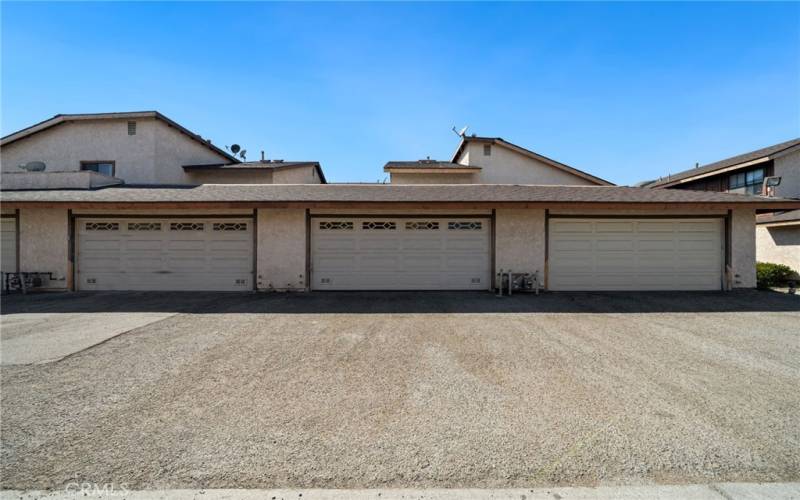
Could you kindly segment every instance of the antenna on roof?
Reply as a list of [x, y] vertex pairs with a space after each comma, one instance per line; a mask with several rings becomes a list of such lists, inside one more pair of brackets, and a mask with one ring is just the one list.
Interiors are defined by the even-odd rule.
[[463, 139], [465, 137], [468, 126], [463, 127], [461, 130], [457, 130], [455, 126], [452, 126], [452, 131], [457, 135]]
[[242, 160], [246, 160], [246, 155], [247, 151], [245, 150], [241, 150], [239, 154], [239, 155]]

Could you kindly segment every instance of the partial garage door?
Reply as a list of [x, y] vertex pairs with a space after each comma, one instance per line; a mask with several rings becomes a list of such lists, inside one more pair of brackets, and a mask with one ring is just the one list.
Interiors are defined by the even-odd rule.
[[77, 219], [77, 283], [80, 290], [205, 290], [232, 291], [251, 290], [253, 286], [253, 223], [251, 219], [197, 219], [171, 218], [123, 219]]
[[312, 285], [315, 290], [487, 290], [490, 286], [490, 220], [486, 218], [375, 218], [312, 218]]
[[724, 262], [723, 223], [722, 219], [587, 219], [551, 218], [549, 222], [549, 263], [548, 288], [553, 290], [721, 290]]
[[2, 221], [2, 231], [0, 234], [0, 258], [2, 262], [0, 264], [0, 279], [2, 279], [2, 283], [0, 283], [0, 288], [5, 287], [5, 274], [10, 273], [17, 272], [17, 243], [16, 218], [7, 217], [3, 217], [0, 221]]

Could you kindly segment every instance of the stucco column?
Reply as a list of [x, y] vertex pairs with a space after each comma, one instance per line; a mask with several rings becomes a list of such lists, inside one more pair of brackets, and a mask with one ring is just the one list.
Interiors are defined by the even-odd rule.
[[19, 266], [21, 272], [47, 272], [52, 273], [53, 279], [43, 284], [43, 289], [66, 290], [68, 281], [67, 277], [70, 270], [68, 259], [69, 251], [69, 222], [67, 209], [51, 209], [20, 209], [20, 227], [19, 231], [20, 261]]
[[755, 262], [756, 258], [755, 219], [755, 209], [737, 208], [732, 211], [731, 230], [731, 263], [733, 275], [733, 288], [754, 288], [756, 284]]
[[540, 283], [544, 283], [545, 261], [545, 220], [544, 209], [498, 209], [496, 213], [495, 246], [495, 269], [497, 273], [502, 269], [521, 273], [538, 271]]
[[306, 213], [304, 209], [258, 209], [258, 227], [256, 268], [257, 288], [264, 291], [308, 290], [308, 278], [306, 274]]

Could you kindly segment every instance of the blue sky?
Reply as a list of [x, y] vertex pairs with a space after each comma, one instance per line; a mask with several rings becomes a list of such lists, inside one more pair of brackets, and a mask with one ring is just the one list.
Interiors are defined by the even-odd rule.
[[544, 3], [540, 4], [428, 3], [227, 3], [59, 4], [2, 2], [2, 135], [59, 113], [157, 110], [220, 145], [241, 143], [255, 160], [262, 148], [270, 158], [320, 161], [331, 181], [374, 181], [385, 178], [381, 166], [388, 160], [450, 157], [458, 142], [450, 127], [469, 125], [471, 134], [497, 136], [623, 185], [800, 136], [800, 3]]

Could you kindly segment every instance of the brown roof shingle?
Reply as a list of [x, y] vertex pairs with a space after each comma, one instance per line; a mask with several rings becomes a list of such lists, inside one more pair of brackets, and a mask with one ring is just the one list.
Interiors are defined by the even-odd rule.
[[2, 191], [0, 199], [3, 203], [25, 202], [42, 203], [156, 203], [160, 202], [195, 203], [233, 202], [244, 203], [327, 203], [346, 205], [350, 203], [515, 203], [679, 204], [747, 204], [780, 207], [784, 209], [800, 208], [800, 200], [787, 200], [738, 194], [684, 190], [654, 190], [630, 187], [604, 186], [486, 185], [476, 184], [454, 185], [394, 185], [388, 184], [366, 185], [343, 184], [339, 185], [252, 185], [206, 184], [197, 186], [173, 187], [114, 187], [91, 191], [50, 190], [46, 191]]
[[719, 170], [755, 160], [766, 158], [796, 146], [800, 145], [800, 138], [796, 138], [791, 140], [725, 159], [705, 165], [683, 171], [644, 185], [648, 188], [658, 188], [665, 187], [679, 181], [710, 173]]

